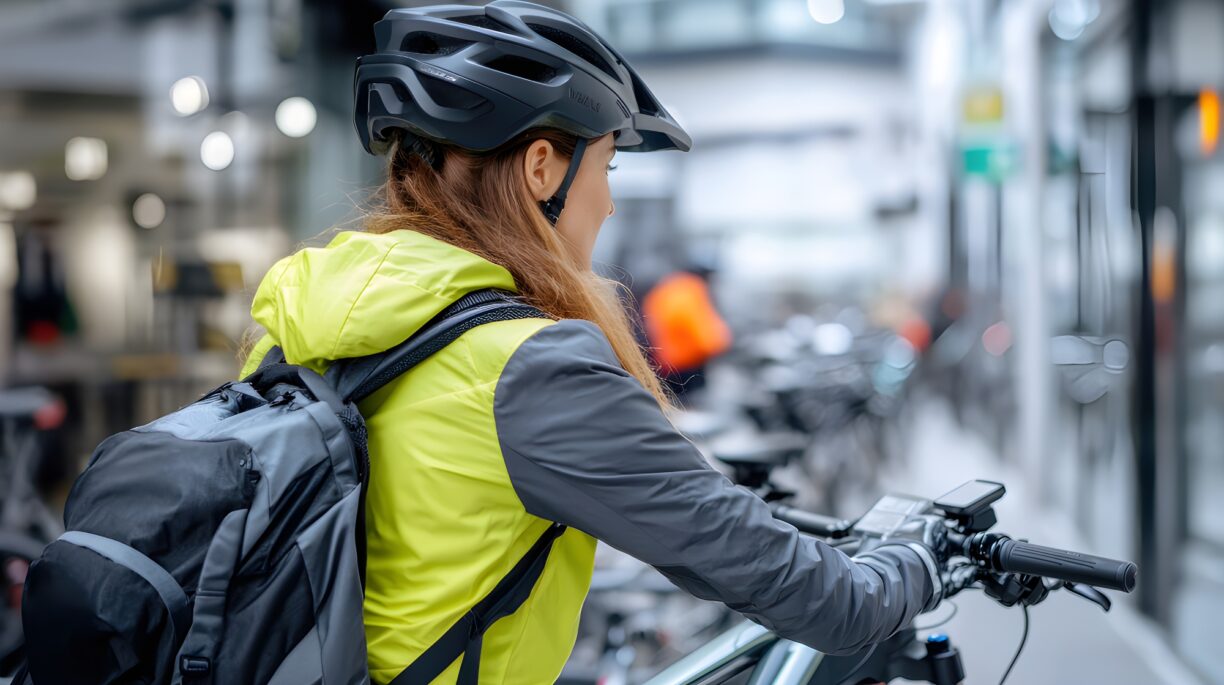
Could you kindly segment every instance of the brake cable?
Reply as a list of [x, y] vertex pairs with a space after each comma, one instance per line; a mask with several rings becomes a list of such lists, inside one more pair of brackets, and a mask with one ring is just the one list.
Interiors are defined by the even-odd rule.
[[1029, 633], [1030, 624], [1029, 609], [1028, 604], [1022, 604], [1023, 622], [1023, 630], [1020, 643], [1007, 669], [1000, 680], [998, 685], [1003, 685], [1009, 676], [1017, 662], [1026, 644]]

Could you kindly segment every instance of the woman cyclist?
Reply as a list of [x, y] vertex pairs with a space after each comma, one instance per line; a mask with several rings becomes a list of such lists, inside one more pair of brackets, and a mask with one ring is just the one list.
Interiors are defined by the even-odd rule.
[[[619, 54], [582, 23], [561, 12], [519, 0], [498, 0], [483, 7], [453, 5], [394, 10], [374, 26], [378, 51], [359, 60], [356, 76], [356, 125], [365, 149], [388, 158], [383, 210], [369, 217], [365, 230], [340, 233], [326, 248], [306, 249], [275, 264], [259, 288], [251, 312], [267, 332], [254, 346], [243, 373], [253, 370], [274, 345], [290, 362], [321, 370], [334, 360], [373, 354], [393, 347], [464, 295], [484, 288], [511, 291], [549, 316], [480, 325], [365, 401], [372, 471], [366, 506], [367, 557], [364, 611], [369, 663], [374, 683], [392, 683], [411, 663], [417, 670], [405, 682], [541, 684], [555, 681], [572, 647], [598, 538], [650, 564], [692, 595], [721, 602], [786, 637], [828, 652], [849, 652], [883, 639], [939, 600], [938, 559], [918, 534], [852, 559], [774, 519], [765, 503], [709, 468], [697, 450], [670, 425], [662, 409], [668, 400], [640, 351], [610, 285], [591, 272], [590, 256], [602, 221], [614, 211], [606, 174], [617, 151], [688, 150], [691, 140]], [[536, 544], [560, 530], [526, 602], [479, 634], [464, 618]], [[464, 641], [443, 660], [421, 655], [458, 634]]]

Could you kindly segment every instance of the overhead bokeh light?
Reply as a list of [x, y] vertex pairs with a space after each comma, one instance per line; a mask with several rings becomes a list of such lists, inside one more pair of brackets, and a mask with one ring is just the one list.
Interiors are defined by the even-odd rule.
[[18, 171], [14, 172], [0, 172], [0, 209], [19, 211], [28, 209], [34, 204], [37, 194], [37, 185], [33, 174], [25, 171]]
[[283, 100], [278, 106], [275, 113], [275, 120], [277, 128], [287, 136], [296, 138], [306, 136], [315, 128], [317, 121], [317, 111], [313, 104], [305, 97], [295, 96]]
[[106, 142], [98, 138], [86, 137], [76, 137], [69, 139], [65, 147], [65, 173], [69, 179], [78, 181], [99, 179], [106, 173], [108, 166], [108, 151]]
[[816, 326], [813, 335], [813, 347], [820, 355], [837, 356], [848, 353], [852, 348], [854, 341], [854, 334], [848, 327], [839, 323], [826, 323]]
[[222, 131], [213, 131], [206, 136], [201, 144], [200, 152], [201, 160], [206, 167], [215, 171], [219, 171], [228, 167], [233, 161], [235, 152], [233, 142], [230, 136]]
[[811, 17], [817, 22], [823, 24], [832, 24], [837, 22], [843, 18], [844, 14], [844, 4], [843, 0], [807, 0], [808, 11]]
[[182, 116], [189, 116], [205, 109], [209, 101], [209, 96], [206, 84], [202, 79], [196, 76], [187, 76], [176, 81], [171, 88], [171, 103], [176, 113]]
[[1100, 6], [1098, 0], [1056, 0], [1048, 18], [1051, 29], [1058, 38], [1068, 41], [1073, 41], [1082, 35], [1086, 27], [1100, 15]]
[[166, 207], [164, 202], [158, 195], [151, 193], [145, 193], [135, 199], [132, 209], [132, 216], [136, 224], [146, 229], [155, 229], [164, 222], [166, 215]]

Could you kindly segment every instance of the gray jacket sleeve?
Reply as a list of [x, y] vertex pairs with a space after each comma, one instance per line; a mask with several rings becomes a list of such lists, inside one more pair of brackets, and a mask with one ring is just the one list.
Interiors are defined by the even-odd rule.
[[496, 388], [494, 408], [498, 435], [512, 484], [529, 513], [579, 529], [659, 569], [680, 587], [700, 598], [719, 601], [783, 636], [828, 653], [848, 653], [888, 637], [919, 613], [937, 591], [922, 553], [904, 546], [885, 546], [857, 561], [773, 518], [765, 502], [709, 467], [696, 448], [673, 428], [651, 396], [621, 367], [604, 335], [590, 322], [564, 321], [547, 327], [522, 344], [509, 361]]

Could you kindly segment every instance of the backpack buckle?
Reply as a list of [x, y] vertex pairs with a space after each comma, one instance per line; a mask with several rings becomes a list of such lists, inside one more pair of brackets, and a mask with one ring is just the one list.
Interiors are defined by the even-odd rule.
[[180, 657], [179, 669], [182, 675], [185, 676], [207, 675], [211, 670], [211, 663], [209, 659], [204, 657], [184, 655]]

